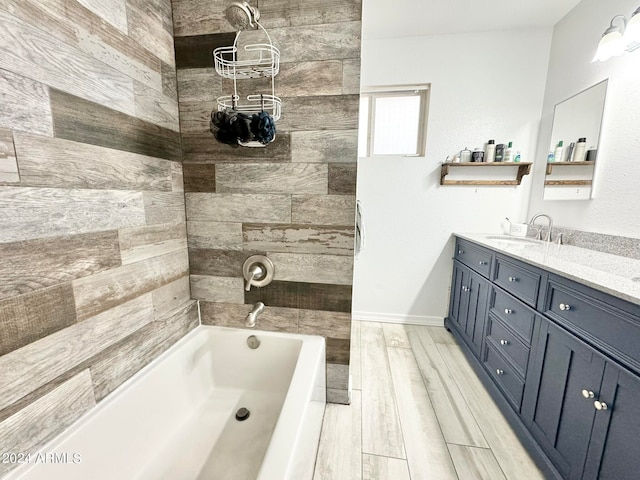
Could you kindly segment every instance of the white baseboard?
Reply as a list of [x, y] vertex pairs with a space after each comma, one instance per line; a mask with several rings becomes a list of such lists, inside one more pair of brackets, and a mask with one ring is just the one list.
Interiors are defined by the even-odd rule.
[[426, 326], [444, 326], [444, 317], [409, 315], [368, 312], [353, 311], [352, 314], [352, 319], [356, 321], [363, 321], [387, 323], [408, 324]]

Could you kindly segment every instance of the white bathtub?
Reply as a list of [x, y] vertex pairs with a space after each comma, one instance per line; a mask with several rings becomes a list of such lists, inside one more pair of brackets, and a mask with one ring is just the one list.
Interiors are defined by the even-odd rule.
[[[9, 473], [6, 480], [255, 480], [303, 480], [312, 478], [325, 403], [325, 345], [322, 337], [200, 326], [129, 380], [80, 420], [42, 449], [40, 456], [32, 456], [31, 462]], [[236, 420], [235, 415], [240, 406], [249, 409], [251, 415], [244, 421]], [[257, 349], [249, 349], [246, 339], [253, 334], [262, 342]]]

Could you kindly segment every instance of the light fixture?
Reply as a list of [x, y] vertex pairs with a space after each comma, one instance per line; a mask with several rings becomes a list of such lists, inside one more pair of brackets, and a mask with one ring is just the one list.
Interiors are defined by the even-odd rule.
[[[640, 46], [640, 6], [631, 16], [630, 20], [627, 22], [625, 15], [615, 15], [611, 21], [610, 25], [604, 33], [599, 43], [597, 51], [593, 61], [606, 61], [613, 57], [622, 55], [625, 51], [629, 52], [634, 50]], [[617, 20], [618, 26], [614, 25]]]

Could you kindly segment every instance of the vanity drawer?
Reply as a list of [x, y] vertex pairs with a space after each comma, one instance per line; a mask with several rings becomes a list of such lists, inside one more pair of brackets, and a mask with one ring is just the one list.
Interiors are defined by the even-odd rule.
[[484, 356], [484, 365], [487, 370], [494, 380], [503, 391], [508, 399], [515, 407], [518, 412], [520, 409], [524, 387], [524, 383], [516, 372], [513, 366], [492, 348], [488, 343]]
[[494, 282], [502, 288], [528, 304], [535, 307], [541, 280], [541, 274], [532, 268], [499, 256], [496, 259], [496, 265], [494, 273]]
[[484, 276], [488, 278], [489, 276], [493, 255], [491, 251], [482, 248], [464, 240], [458, 239], [455, 252], [454, 258], [460, 261]]
[[535, 312], [518, 300], [497, 288], [492, 287], [491, 302], [491, 306], [490, 311], [499, 318], [515, 332], [527, 346], [530, 346], [532, 336], [535, 317]]
[[523, 379], [525, 376], [529, 358], [529, 348], [522, 343], [500, 320], [490, 315], [488, 320], [487, 335], [487, 341], [491, 343], [494, 348], [504, 354], [512, 363]]
[[640, 371], [640, 306], [632, 304], [623, 300], [614, 298], [591, 288], [554, 275], [550, 275], [547, 286], [544, 304], [544, 313], [575, 332], [587, 341], [631, 366], [636, 371]]

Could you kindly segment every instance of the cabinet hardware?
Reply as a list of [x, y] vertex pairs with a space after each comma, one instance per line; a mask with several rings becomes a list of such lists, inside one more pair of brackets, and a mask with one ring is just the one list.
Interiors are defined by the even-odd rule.
[[469, 287], [466, 286], [462, 286], [462, 290], [465, 291], [465, 292], [470, 290]]
[[598, 410], [606, 410], [608, 409], [608, 405], [604, 402], [596, 401], [594, 401], [594, 405], [597, 411]]
[[572, 309], [571, 305], [562, 303], [559, 306], [560, 310], [564, 311], [568, 311]]
[[508, 315], [512, 313], [512, 310], [508, 308], [505, 308], [504, 313]]
[[583, 389], [581, 393], [584, 398], [594, 398], [594, 392]]
[[487, 265], [487, 262], [485, 261], [479, 261], [479, 264], [480, 266]]
[[496, 373], [499, 375], [503, 375], [504, 373], [505, 372], [501, 369], [496, 369]]
[[508, 345], [509, 342], [506, 340], [502, 339], [501, 341], [500, 339], [500, 344], [504, 346]]
[[519, 279], [516, 277], [509, 276], [508, 279], [509, 282], [515, 282]]
[[464, 251], [460, 249], [459, 251], [458, 249], [458, 255], [460, 255], [464, 254]]

